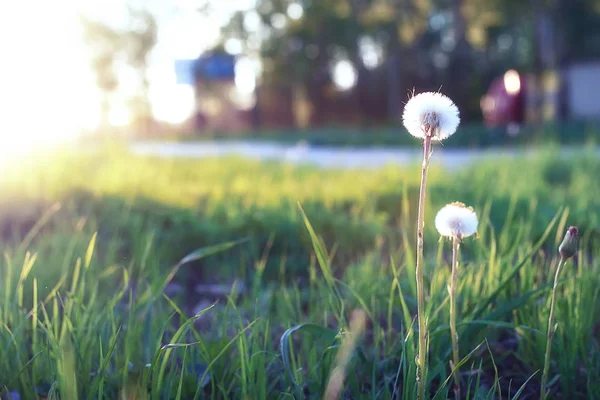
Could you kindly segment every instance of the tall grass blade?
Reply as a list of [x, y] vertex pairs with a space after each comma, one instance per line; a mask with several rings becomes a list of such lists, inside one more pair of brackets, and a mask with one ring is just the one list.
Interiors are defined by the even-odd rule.
[[539, 371], [540, 370], [536, 371], [535, 371], [521, 386], [515, 394], [511, 399], [512, 400], [518, 400], [520, 396], [523, 392], [525, 389], [527, 384]]
[[87, 249], [86, 252], [84, 265], [85, 269], [88, 269], [91, 263], [92, 258], [95, 248], [97, 236], [97, 233], [94, 233], [91, 240], [90, 241]]
[[110, 342], [108, 351], [106, 355], [102, 355], [103, 361], [102, 361], [94, 379], [92, 382], [91, 387], [87, 399], [91, 400], [97, 397], [97, 393], [101, 384], [106, 378], [105, 376], [107, 368], [112, 358], [112, 356], [116, 347], [121, 330], [120, 326], [112, 337]]
[[304, 397], [302, 390], [294, 376], [293, 363], [290, 357], [292, 336], [295, 333], [303, 333], [311, 335], [314, 338], [333, 344], [339, 332], [335, 330], [314, 324], [301, 324], [286, 330], [282, 335], [280, 339], [280, 348], [282, 360], [285, 372], [288, 378], [292, 384], [299, 397]]
[[33, 240], [41, 230], [61, 208], [61, 203], [55, 203], [48, 209], [29, 231], [21, 242], [17, 249], [17, 253], [22, 252], [30, 247]]

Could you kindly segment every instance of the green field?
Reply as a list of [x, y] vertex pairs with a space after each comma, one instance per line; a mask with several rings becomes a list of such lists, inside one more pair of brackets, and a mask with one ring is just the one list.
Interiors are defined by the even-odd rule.
[[[53, 399], [205, 399], [321, 398], [340, 353], [350, 350], [343, 399], [415, 399], [416, 307], [414, 269], [415, 247], [415, 218], [420, 177], [418, 165], [408, 168], [389, 167], [375, 171], [328, 170], [238, 159], [174, 160], [133, 157], [118, 148], [103, 148], [93, 153], [40, 155], [3, 167], [0, 185], [1, 272], [0, 291], [0, 385], [5, 395], [19, 393], [22, 400], [46, 396]], [[550, 147], [534, 159], [498, 160], [467, 166], [452, 174], [435, 168], [430, 171], [425, 231], [427, 309], [430, 335], [429, 395], [441, 399], [452, 398], [448, 320], [449, 243], [440, 241], [432, 223], [436, 211], [447, 202], [460, 201], [473, 206], [480, 217], [479, 238], [463, 241], [458, 290], [458, 315], [461, 356], [468, 356], [461, 367], [465, 399], [538, 398], [544, 356], [549, 295], [557, 259], [556, 250], [568, 224], [581, 227], [580, 251], [575, 261], [568, 262], [560, 280], [550, 378], [554, 399], [600, 398], [600, 264], [599, 260], [600, 162], [592, 151], [567, 160]], [[354, 310], [364, 310], [367, 316], [365, 331], [358, 337], [349, 331]], [[178, 261], [192, 252], [193, 260], [177, 266]], [[310, 225], [320, 240], [309, 234]]]

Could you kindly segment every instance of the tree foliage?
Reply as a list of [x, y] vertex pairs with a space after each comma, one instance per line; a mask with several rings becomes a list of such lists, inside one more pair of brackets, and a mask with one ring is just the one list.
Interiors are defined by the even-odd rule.
[[[305, 88], [316, 110], [323, 110], [324, 97], [331, 92], [333, 66], [342, 59], [349, 60], [357, 71], [358, 79], [352, 93], [356, 98], [356, 112], [371, 108], [368, 113], [388, 120], [396, 115], [411, 88], [435, 90], [442, 86], [454, 98], [468, 116], [479, 116], [479, 99], [493, 78], [509, 68], [517, 68], [525, 72], [554, 67], [562, 63], [600, 56], [600, 7], [598, 0], [373, 0], [258, 0], [256, 8], [236, 13], [223, 31], [224, 42], [233, 38], [242, 42], [244, 53], [259, 57], [264, 65], [262, 85], [282, 85]], [[302, 7], [302, 18], [290, 14], [291, 7]]]
[[91, 49], [92, 54], [91, 65], [96, 76], [96, 83], [102, 94], [102, 124], [108, 124], [108, 115], [110, 111], [111, 96], [118, 88], [119, 84], [117, 74], [117, 69], [123, 63], [135, 69], [139, 77], [140, 94], [134, 103], [136, 105], [134, 112], [136, 116], [146, 119], [150, 117], [150, 110], [148, 94], [149, 90], [148, 69], [150, 63], [149, 56], [157, 42], [158, 26], [155, 16], [146, 8], [135, 8], [128, 5], [127, 9], [128, 25], [118, 29], [105, 22], [82, 17], [81, 22], [84, 33], [84, 39]]

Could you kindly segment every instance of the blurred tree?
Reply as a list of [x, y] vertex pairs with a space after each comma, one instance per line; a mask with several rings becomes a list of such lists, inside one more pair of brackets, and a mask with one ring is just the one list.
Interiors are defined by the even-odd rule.
[[573, 61], [582, 61], [597, 60], [600, 56], [600, 0], [554, 0], [554, 19], [562, 33], [562, 37], [559, 43], [558, 58], [560, 63], [567, 63]]
[[149, 80], [148, 76], [149, 62], [149, 55], [157, 43], [158, 25], [155, 16], [146, 8], [135, 8], [130, 5], [128, 7], [128, 16], [129, 26], [123, 37], [125, 42], [127, 58], [129, 65], [133, 67], [138, 74], [140, 87], [139, 101], [135, 102], [137, 105], [133, 111], [141, 125], [140, 127], [145, 133], [149, 133], [149, 124], [151, 121], [152, 113], [149, 96]]
[[403, 36], [413, 36], [418, 24], [424, 26], [424, 17], [418, 18], [413, 11], [421, 8], [410, 4], [413, 0], [394, 0], [399, 4], [409, 4], [401, 18], [393, 3], [381, 0], [325, 0], [319, 1], [259, 0], [255, 9], [236, 13], [222, 32], [226, 49], [229, 40], [243, 43], [242, 51], [246, 54], [253, 54], [260, 58], [263, 64], [262, 84], [284, 87], [291, 91], [297, 88], [307, 94], [313, 110], [312, 121], [317, 124], [324, 123], [327, 118], [327, 102], [335, 91], [333, 73], [335, 66], [341, 62], [350, 63], [356, 74], [354, 109], [365, 110], [375, 97], [381, 100], [381, 92], [395, 94], [389, 98], [389, 106], [378, 104], [379, 113], [387, 117], [387, 109], [392, 116], [400, 110], [399, 87], [399, 71], [404, 65], [396, 58], [388, 69], [389, 75], [397, 81], [396, 90], [386, 90], [385, 74], [382, 80], [381, 71], [385, 72], [385, 57], [389, 46], [396, 54], [400, 46], [400, 25], [403, 20], [407, 25]]
[[[302, 0], [257, 0], [255, 8], [236, 13], [223, 31], [224, 49], [236, 48], [240, 53], [259, 57], [263, 65], [262, 84], [304, 89], [312, 106], [314, 123], [321, 124], [331, 119], [327, 112], [338, 104], [345, 104], [344, 122], [355, 116], [361, 119], [390, 120], [398, 117], [408, 90], [436, 90], [440, 87], [456, 101], [466, 119], [481, 118], [479, 100], [493, 78], [510, 68], [517, 68], [522, 71], [536, 71], [578, 59], [596, 58], [600, 56], [600, 0]], [[334, 90], [335, 66], [342, 61], [350, 62], [356, 73], [356, 85], [344, 93]], [[353, 97], [349, 103], [344, 103], [348, 97]]]
[[109, 118], [111, 106], [111, 98], [118, 87], [118, 79], [115, 70], [115, 64], [122, 45], [121, 37], [119, 33], [107, 25], [97, 21], [82, 17], [81, 24], [84, 30], [84, 39], [91, 48], [92, 52], [91, 65], [96, 76], [96, 84], [101, 93], [101, 107], [100, 122], [101, 128], [105, 128], [109, 126]]
[[141, 123], [141, 128], [147, 131], [151, 116], [151, 110], [149, 98], [149, 81], [148, 76], [149, 56], [157, 41], [158, 25], [155, 16], [146, 8], [136, 8], [127, 4], [127, 25], [120, 29], [113, 27], [107, 23], [81, 16], [81, 22], [84, 32], [84, 39], [90, 48], [92, 54], [91, 63], [96, 76], [96, 83], [102, 94], [101, 107], [101, 127], [106, 128], [109, 124], [109, 118], [112, 96], [118, 90], [119, 84], [117, 74], [117, 70], [123, 61], [138, 73], [140, 92], [130, 103], [132, 113]]

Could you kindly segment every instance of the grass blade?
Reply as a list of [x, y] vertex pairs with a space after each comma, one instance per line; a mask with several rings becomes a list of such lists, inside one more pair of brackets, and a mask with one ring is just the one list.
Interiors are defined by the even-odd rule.
[[498, 296], [508, 285], [512, 281], [527, 262], [531, 260], [531, 258], [541, 247], [551, 232], [557, 220], [562, 212], [562, 210], [559, 210], [549, 224], [541, 237], [528, 254], [507, 274], [505, 278], [500, 284], [479, 306], [471, 315], [471, 319], [478, 319], [481, 315], [495, 300]]
[[87, 249], [86, 252], [84, 265], [85, 269], [88, 269], [91, 263], [92, 258], [94, 251], [96, 243], [97, 233], [94, 233], [91, 240], [90, 241]]
[[286, 330], [280, 338], [280, 350], [285, 372], [289, 379], [292, 383], [298, 395], [302, 397], [304, 396], [301, 388], [295, 379], [292, 365], [292, 361], [290, 357], [291, 341], [293, 333], [305, 333], [323, 340], [327, 342], [333, 343], [339, 332], [335, 330], [314, 324], [301, 324]]
[[539, 371], [540, 370], [536, 371], [524, 382], [515, 394], [511, 399], [512, 400], [518, 400], [518, 399], [524, 390], [527, 384]]
[[249, 241], [249, 238], [245, 238], [243, 239], [226, 242], [211, 246], [209, 246], [198, 249], [187, 255], [176, 264], [168, 275], [162, 283], [161, 287], [158, 292], [163, 292], [165, 288], [168, 284], [174, 277], [181, 267], [186, 264], [206, 257], [212, 255], [225, 251], [235, 246], [245, 242]]
[[87, 399], [91, 400], [95, 398], [98, 390], [105, 377], [104, 376], [106, 370], [116, 347], [118, 338], [121, 330], [121, 326], [117, 330], [116, 334], [112, 337], [108, 352], [106, 355], [103, 355], [103, 360], [99, 370], [97, 372], [96, 376], [93, 381]]

